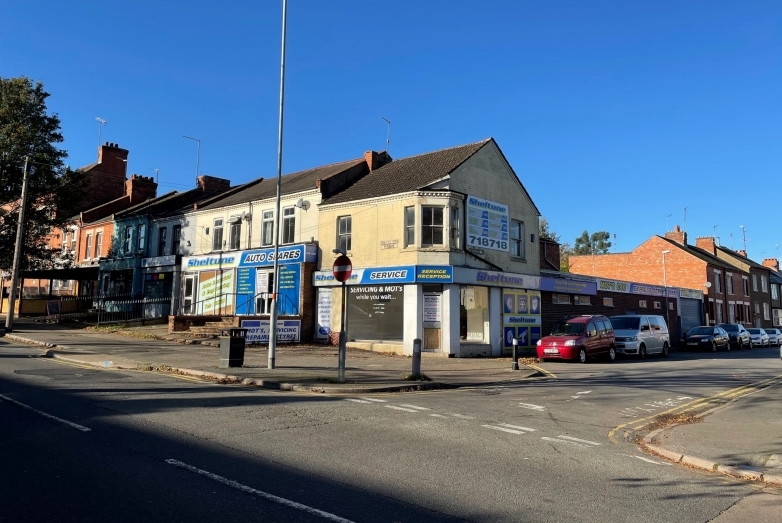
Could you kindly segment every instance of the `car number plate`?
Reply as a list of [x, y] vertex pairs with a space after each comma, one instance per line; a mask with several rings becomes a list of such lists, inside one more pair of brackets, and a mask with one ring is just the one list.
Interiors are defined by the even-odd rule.
[[687, 344], [690, 346], [694, 346], [697, 345], [697, 342], [688, 342]]
[[544, 353], [549, 354], [555, 354], [559, 352], [558, 349], [552, 348], [546, 348], [548, 349], [544, 349]]

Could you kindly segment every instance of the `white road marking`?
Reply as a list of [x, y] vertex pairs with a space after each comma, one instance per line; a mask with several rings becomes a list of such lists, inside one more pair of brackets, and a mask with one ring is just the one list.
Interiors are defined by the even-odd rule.
[[416, 413], [420, 412], [418, 410], [401, 407], [390, 405], [384, 405], [384, 407], [396, 410], [398, 410], [412, 413]]
[[440, 418], [447, 418], [447, 416], [440, 414], [431, 413], [430, 416]]
[[583, 448], [593, 448], [589, 445], [588, 445], [568, 440], [548, 437], [542, 437], [541, 439], [545, 441], [553, 442], [558, 443], [563, 443]]
[[379, 399], [376, 398], [362, 397], [362, 399], [370, 402], [383, 403], [387, 403], [387, 400]]
[[420, 410], [431, 410], [430, 408], [422, 407], [414, 405], [408, 404], [401, 404], [402, 407], [405, 407]]
[[345, 401], [349, 401], [358, 403], [367, 404], [372, 403], [370, 402], [365, 400], [352, 398], [346, 398]]
[[575, 396], [571, 396], [572, 399], [579, 399], [583, 397], [585, 397], [583, 396], [592, 392], [591, 390], [589, 391], [587, 391], [577, 392]]
[[525, 432], [508, 428], [485, 424], [487, 425], [482, 425], [482, 427], [505, 432], [518, 435], [522, 435], [526, 433]]
[[0, 399], [9, 402], [18, 406], [25, 409], [29, 410], [42, 416], [59, 422], [69, 426], [76, 429], [84, 432], [91, 431], [91, 429], [86, 427], [55, 416], [49, 414], [34, 408], [10, 398], [4, 395], [0, 395]]
[[530, 432], [534, 432], [536, 429], [529, 428], [510, 424], [502, 423], [498, 423], [497, 425], [514, 429], [526, 431]]
[[664, 466], [672, 466], [672, 464], [663, 462], [659, 462], [645, 457], [635, 455], [631, 455], [623, 454], [625, 456], [635, 458], [652, 464]]
[[544, 411], [546, 407], [544, 406], [540, 406], [532, 404], [520, 403], [518, 405], [523, 408], [529, 409], [531, 410]]
[[579, 442], [583, 443], [597, 446], [602, 445], [599, 443], [590, 441], [577, 438], [564, 435], [560, 435], [559, 438], [560, 438], [572, 441]]
[[592, 392], [590, 389], [589, 391], [586, 391], [578, 392], [576, 393], [582, 395], [584, 394], [588, 394]]
[[474, 417], [460, 414], [454, 413], [447, 413], [451, 416], [463, 419], [475, 419]]
[[292, 508], [338, 523], [355, 523], [352, 521], [338, 516], [334, 514], [317, 509], [271, 494], [264, 492], [223, 477], [184, 463], [174, 459], [166, 459], [167, 463], [191, 472], [201, 475], [225, 485], [247, 493], [256, 495], [273, 502]]

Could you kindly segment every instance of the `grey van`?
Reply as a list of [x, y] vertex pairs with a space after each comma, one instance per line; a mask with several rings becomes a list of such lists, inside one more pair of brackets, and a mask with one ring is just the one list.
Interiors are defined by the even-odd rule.
[[613, 316], [609, 318], [614, 328], [616, 344], [616, 352], [620, 354], [637, 355], [641, 358], [645, 358], [648, 354], [660, 354], [665, 357], [669, 356], [670, 344], [668, 328], [664, 318], [658, 315], [623, 315], [619, 316]]

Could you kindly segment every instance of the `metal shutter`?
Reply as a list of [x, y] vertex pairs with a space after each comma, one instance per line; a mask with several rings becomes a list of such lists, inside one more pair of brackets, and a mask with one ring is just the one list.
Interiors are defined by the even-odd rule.
[[680, 298], [681, 329], [682, 335], [687, 332], [690, 328], [698, 326], [702, 324], [702, 317], [701, 319], [702, 308], [701, 301], [694, 299]]

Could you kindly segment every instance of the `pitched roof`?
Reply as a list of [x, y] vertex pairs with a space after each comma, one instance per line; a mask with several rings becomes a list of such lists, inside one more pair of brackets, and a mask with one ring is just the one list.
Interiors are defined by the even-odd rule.
[[408, 157], [393, 161], [381, 167], [374, 170], [341, 192], [324, 200], [324, 204], [340, 203], [384, 196], [418, 190], [427, 186], [447, 176], [493, 139], [489, 138], [478, 142]]
[[176, 191], [172, 191], [163, 195], [148, 199], [117, 212], [114, 215], [116, 220], [141, 215], [150, 215], [154, 214], [155, 210], [159, 209], [169, 203], [174, 198], [180, 194]]
[[749, 266], [758, 269], [762, 269], [766, 270], [773, 271], [773, 268], [767, 267], [752, 260], [747, 257], [743, 256], [737, 252], [727, 248], [720, 246], [714, 246], [719, 250], [737, 259], [742, 263], [744, 263]]
[[[281, 183], [282, 195], [317, 189], [317, 180], [322, 180], [367, 162], [363, 157], [362, 158], [345, 161], [328, 165], [316, 167], [282, 176]], [[263, 179], [261, 183], [248, 182], [246, 189], [240, 190], [224, 198], [220, 198], [200, 208], [198, 210], [218, 208], [276, 197], [277, 186], [275, 177]]]
[[682, 244], [674, 240], [657, 235], [657, 237], [671, 244], [671, 245], [684, 250], [690, 254], [698, 258], [707, 263], [727, 269], [735, 269], [735, 266], [732, 265], [704, 250], [695, 246]]

